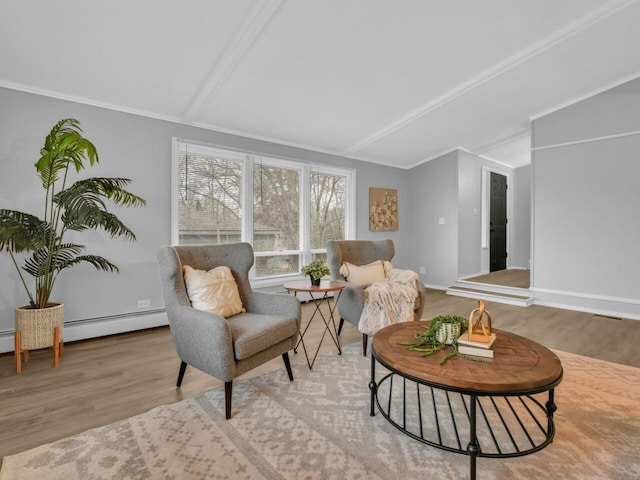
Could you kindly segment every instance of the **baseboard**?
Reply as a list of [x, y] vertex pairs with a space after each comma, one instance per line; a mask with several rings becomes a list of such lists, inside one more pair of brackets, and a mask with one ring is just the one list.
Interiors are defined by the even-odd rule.
[[640, 309], [640, 299], [632, 299], [620, 297], [604, 296], [531, 287], [530, 290], [534, 295], [534, 304], [551, 307], [586, 312], [610, 317], [640, 320], [640, 314], [637, 313]]
[[[79, 320], [65, 323], [64, 330], [64, 342], [69, 342], [145, 329], [168, 325], [167, 313], [162, 309], [139, 313], [125, 314], [107, 317]], [[10, 352], [14, 351], [14, 331], [5, 331], [0, 334], [0, 353]]]
[[449, 288], [449, 286], [445, 286], [432, 284], [424, 284], [426, 288], [445, 291]]

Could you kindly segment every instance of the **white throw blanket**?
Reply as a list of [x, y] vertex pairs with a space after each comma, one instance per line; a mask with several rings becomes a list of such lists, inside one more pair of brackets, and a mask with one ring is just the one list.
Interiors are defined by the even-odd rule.
[[387, 272], [385, 281], [376, 282], [364, 289], [365, 299], [364, 307], [359, 321], [358, 330], [365, 334], [372, 335], [384, 327], [392, 324], [414, 320], [414, 306], [418, 293], [417, 288], [418, 274], [410, 270], [391, 268]]

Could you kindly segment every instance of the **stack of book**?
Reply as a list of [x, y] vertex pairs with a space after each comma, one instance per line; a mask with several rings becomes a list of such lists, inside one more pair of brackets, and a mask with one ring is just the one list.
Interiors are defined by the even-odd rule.
[[457, 340], [459, 353], [469, 355], [490, 358], [494, 358], [494, 352], [493, 348], [496, 338], [495, 332], [491, 334], [489, 342], [482, 342], [469, 340], [468, 332], [464, 332]]

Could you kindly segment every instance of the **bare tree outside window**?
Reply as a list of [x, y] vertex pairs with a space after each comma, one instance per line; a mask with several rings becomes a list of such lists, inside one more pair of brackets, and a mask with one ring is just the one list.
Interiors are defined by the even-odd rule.
[[[271, 252], [300, 250], [300, 191], [301, 173], [299, 169], [291, 169], [261, 163], [254, 164], [253, 194], [254, 200], [254, 251], [259, 252]], [[256, 256], [256, 276], [261, 277], [296, 273], [299, 269], [299, 254], [284, 253], [280, 255], [262, 256]]]
[[311, 209], [310, 213], [311, 237], [311, 249], [324, 249], [328, 240], [341, 240], [345, 238], [345, 223], [346, 177], [339, 175], [335, 175], [318, 172], [311, 172]]
[[[249, 275], [252, 280], [273, 277], [298, 275], [304, 262], [326, 257], [326, 241], [346, 239], [347, 228], [347, 211], [350, 194], [347, 190], [354, 188], [352, 173], [338, 168], [310, 167], [305, 163], [273, 158], [264, 158], [254, 154], [222, 150], [198, 144], [190, 144], [177, 141], [173, 157], [178, 179], [173, 191], [174, 198], [178, 202], [178, 244], [219, 244], [246, 241], [252, 244], [255, 254], [255, 267]], [[300, 199], [303, 186], [309, 185], [308, 198]], [[246, 171], [253, 171], [253, 179], [244, 176]], [[253, 202], [243, 205], [248, 193]], [[246, 191], [252, 181], [252, 191]], [[243, 229], [251, 225], [249, 233]]]
[[179, 204], [179, 240], [181, 244], [196, 244], [200, 243], [219, 244], [236, 242], [241, 240], [241, 220], [242, 164], [237, 161], [225, 160], [214, 156], [188, 152], [187, 148], [180, 151], [178, 160]]

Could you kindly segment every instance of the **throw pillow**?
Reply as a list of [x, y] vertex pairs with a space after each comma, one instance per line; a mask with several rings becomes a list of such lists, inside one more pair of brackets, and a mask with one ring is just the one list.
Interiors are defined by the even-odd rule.
[[340, 269], [340, 273], [350, 282], [362, 287], [366, 287], [376, 282], [385, 280], [385, 269], [382, 261], [378, 260], [369, 264], [360, 266], [345, 262]]
[[237, 285], [229, 267], [223, 266], [217, 267], [207, 271], [195, 269], [187, 265], [183, 266], [184, 279], [188, 295], [193, 308], [204, 311], [210, 312], [226, 318], [245, 311], [242, 305]]

